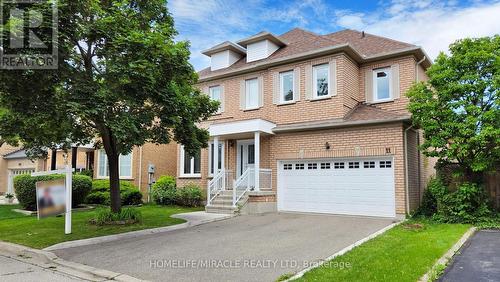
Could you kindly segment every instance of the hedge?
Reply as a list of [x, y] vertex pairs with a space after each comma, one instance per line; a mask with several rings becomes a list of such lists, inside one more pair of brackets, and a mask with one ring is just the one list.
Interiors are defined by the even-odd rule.
[[[96, 180], [92, 181], [92, 189], [90, 193], [87, 197], [85, 202], [89, 204], [106, 205], [110, 205], [110, 181], [106, 179], [101, 180]], [[142, 204], [142, 195], [136, 186], [132, 183], [128, 181], [120, 181], [120, 185], [121, 205], [135, 205]]]
[[[46, 181], [60, 179], [64, 179], [65, 175], [55, 175], [37, 176], [33, 177], [26, 174], [24, 175], [19, 175], [14, 178], [14, 187], [16, 196], [21, 206], [27, 210], [35, 211], [37, 207], [36, 200], [36, 183], [40, 181]], [[72, 206], [76, 207], [84, 203], [86, 197], [90, 192], [92, 188], [92, 180], [90, 177], [82, 175], [73, 175], [72, 180]]]

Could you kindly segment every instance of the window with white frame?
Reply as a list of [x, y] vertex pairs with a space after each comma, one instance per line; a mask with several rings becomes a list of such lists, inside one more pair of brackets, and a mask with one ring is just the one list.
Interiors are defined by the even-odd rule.
[[[213, 175], [214, 173], [214, 144], [212, 141], [209, 145], [209, 175]], [[218, 146], [218, 157], [217, 166], [219, 170], [222, 170], [223, 169], [222, 164], [223, 166], [222, 161], [224, 158], [224, 143], [219, 143]]]
[[391, 68], [384, 68], [382, 69], [377, 69], [373, 71], [373, 92], [374, 96], [373, 101], [384, 101], [392, 99], [391, 82]]
[[313, 67], [313, 97], [316, 98], [328, 97], [330, 94], [329, 68], [329, 64], [321, 64], [323, 65], [318, 65]]
[[[213, 87], [209, 87], [209, 95], [212, 101], [217, 101], [220, 103], [222, 103], [222, 90], [221, 86], [211, 86]], [[220, 104], [217, 113], [221, 113], [222, 111], [222, 104]]]
[[181, 148], [181, 154], [180, 158], [181, 164], [180, 166], [181, 170], [181, 176], [188, 177], [200, 177], [201, 175], [201, 157], [200, 159], [201, 152], [199, 151], [195, 156], [191, 156], [185, 152], [183, 145]]
[[250, 79], [245, 81], [245, 108], [248, 109], [253, 109], [258, 108], [259, 104], [259, 80], [256, 78], [252, 79]]
[[[119, 155], [119, 178], [132, 178], [132, 153], [127, 155]], [[108, 159], [106, 154], [104, 150], [100, 149], [98, 152], [98, 177], [101, 178], [109, 177], [109, 172]]]
[[294, 72], [292, 71], [288, 71], [286, 72], [282, 72], [278, 75], [280, 75], [280, 102], [282, 103], [293, 102], [294, 100]]

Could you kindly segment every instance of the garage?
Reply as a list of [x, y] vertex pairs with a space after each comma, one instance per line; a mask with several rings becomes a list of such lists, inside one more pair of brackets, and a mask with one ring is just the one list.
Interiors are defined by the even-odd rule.
[[392, 158], [355, 158], [353, 159], [296, 160], [278, 162], [278, 210], [283, 211], [306, 212], [389, 217], [395, 217], [395, 201], [394, 164]]

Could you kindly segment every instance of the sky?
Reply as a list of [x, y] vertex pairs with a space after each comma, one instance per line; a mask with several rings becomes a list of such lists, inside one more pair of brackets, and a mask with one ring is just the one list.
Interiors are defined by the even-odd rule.
[[362, 31], [422, 46], [433, 60], [442, 51], [446, 51], [449, 44], [460, 38], [488, 36], [500, 33], [500, 0], [441, 1], [427, 0], [390, 0], [386, 1], [326, 0], [169, 0], [167, 5], [175, 21], [175, 25], [179, 33], [176, 40], [188, 40], [191, 44], [191, 62], [197, 71], [209, 66], [210, 59], [200, 52], [227, 40], [234, 42], [262, 31], [268, 31], [278, 36], [296, 27], [302, 28], [320, 34], [325, 34], [348, 28]]

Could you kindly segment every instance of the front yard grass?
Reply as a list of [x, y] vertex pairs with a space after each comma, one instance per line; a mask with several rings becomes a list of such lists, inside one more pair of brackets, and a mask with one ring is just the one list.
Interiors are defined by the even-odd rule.
[[[38, 220], [36, 216], [25, 216], [21, 215], [4, 219], [4, 217], [0, 216], [0, 240], [10, 242], [41, 249], [62, 242], [89, 238], [146, 229], [173, 225], [185, 222], [184, 220], [170, 217], [171, 215], [188, 212], [198, 211], [202, 208], [188, 208], [173, 206], [146, 205], [136, 208], [141, 211], [143, 220], [138, 224], [126, 225], [98, 226], [89, 224], [89, 220], [95, 216], [96, 210], [86, 211], [77, 211], [72, 213], [72, 234], [64, 235], [64, 216], [46, 218]], [[6, 215], [13, 213], [12, 211], [8, 212], [6, 207], [17, 208], [16, 206], [0, 206], [0, 215]]]
[[410, 281], [415, 282], [428, 271], [429, 271], [436, 261], [452, 247], [470, 227], [469, 225], [457, 224], [441, 224], [424, 221], [410, 221], [400, 225], [373, 239], [345, 254], [334, 259], [323, 266], [309, 271], [301, 278], [293, 281]]
[[16, 212], [13, 211], [13, 209], [23, 209], [19, 206], [21, 205], [0, 205], [0, 220], [8, 219], [12, 218], [16, 218], [25, 217], [26, 215]]

